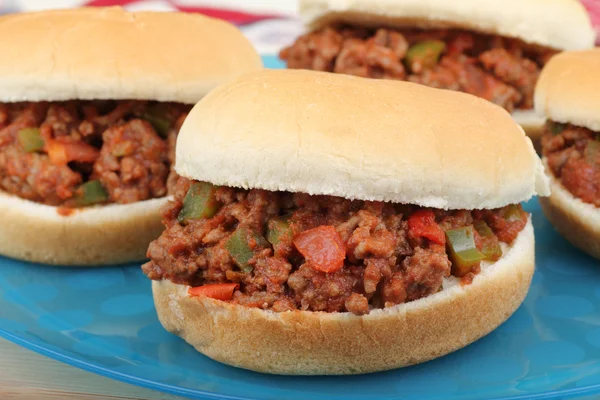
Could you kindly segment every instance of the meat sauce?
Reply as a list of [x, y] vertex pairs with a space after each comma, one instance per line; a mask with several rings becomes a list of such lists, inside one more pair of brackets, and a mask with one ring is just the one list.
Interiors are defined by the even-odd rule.
[[546, 157], [548, 166], [552, 172], [567, 190], [584, 202], [600, 207], [600, 133], [592, 131], [586, 128], [568, 124], [563, 124], [550, 121], [546, 124], [541, 142], [543, 155]]
[[[163, 219], [166, 229], [160, 237], [150, 245], [148, 252], [149, 261], [142, 269], [151, 280], [166, 279], [195, 287], [190, 293], [200, 293], [205, 285], [214, 293], [219, 284], [223, 285], [221, 293], [229, 293], [227, 300], [243, 305], [278, 311], [301, 310], [366, 314], [372, 309], [388, 307], [422, 298], [441, 291], [443, 279], [452, 275], [463, 277], [463, 283], [467, 285], [480, 270], [480, 261], [471, 264], [468, 269], [458, 270], [449, 251], [451, 244], [447, 239], [449, 230], [473, 232], [475, 247], [484, 252], [489, 248], [499, 249], [499, 242], [511, 243], [525, 226], [528, 216], [517, 204], [494, 210], [462, 210], [448, 211], [388, 203], [353, 200], [330, 196], [315, 196], [299, 193], [247, 190], [203, 184], [204, 192], [198, 190], [198, 182], [180, 178], [175, 188], [174, 199], [163, 209]], [[193, 192], [202, 200], [193, 206], [202, 218], [190, 219], [188, 192]], [[472, 226], [486, 226], [481, 235]]]
[[64, 209], [100, 203], [115, 203], [124, 204], [166, 196], [169, 175], [173, 176], [174, 150], [175, 137], [190, 107], [182, 104], [124, 100], [120, 101], [79, 101], [55, 102], [0, 103], [0, 189], [25, 199], [45, 204], [62, 207], [61, 215], [69, 215]]
[[533, 105], [533, 94], [540, 70], [555, 51], [527, 45], [519, 40], [459, 30], [409, 30], [380, 29], [374, 30], [349, 26], [329, 27], [303, 35], [291, 46], [282, 50], [280, 56], [287, 64], [288, 68], [295, 68], [334, 72], [373, 78], [405, 80], [433, 87], [466, 92], [486, 99], [510, 111], [517, 109], [531, 109]]

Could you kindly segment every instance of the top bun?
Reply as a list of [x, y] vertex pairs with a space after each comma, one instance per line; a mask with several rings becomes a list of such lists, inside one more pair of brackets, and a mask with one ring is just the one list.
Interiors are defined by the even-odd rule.
[[459, 1], [441, 0], [300, 0], [300, 12], [307, 24], [314, 29], [338, 22], [377, 27], [381, 26], [435, 28], [445, 27], [460, 28], [521, 39], [526, 42], [561, 50], [577, 50], [593, 47], [595, 36], [589, 17], [584, 7], [576, 0], [463, 0]]
[[0, 66], [0, 102], [29, 101], [56, 101], [76, 99], [135, 99], [195, 103], [214, 87], [233, 77], [261, 68], [260, 58], [248, 40], [231, 24], [196, 14], [145, 12], [128, 12], [118, 7], [105, 8], [86, 8], [6, 15], [0, 18]]
[[489, 102], [467, 94], [431, 88], [406, 82], [368, 79], [345, 75], [299, 70], [265, 70], [243, 76], [211, 92], [194, 107], [181, 128], [176, 149], [176, 171], [186, 177], [228, 186], [332, 195], [346, 198], [407, 203], [446, 209], [471, 209], [494, 208], [526, 200], [535, 194], [548, 195], [548, 181], [530, 140], [505, 110]]
[[535, 90], [535, 104], [536, 112], [558, 122], [568, 123], [589, 128], [594, 131], [600, 131], [600, 48], [584, 51], [562, 53], [553, 57], [542, 71]]

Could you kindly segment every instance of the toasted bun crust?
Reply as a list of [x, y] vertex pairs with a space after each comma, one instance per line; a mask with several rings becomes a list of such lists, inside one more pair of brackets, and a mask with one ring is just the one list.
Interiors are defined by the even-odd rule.
[[243, 73], [259, 69], [261, 65], [260, 58], [248, 40], [232, 24], [195, 14], [148, 12], [127, 12], [117, 7], [105, 8], [83, 8], [8, 15], [0, 18], [0, 37], [11, 38], [0, 42], [0, 101], [8, 102], [23, 101], [54, 101], [74, 99], [136, 99], [195, 103], [216, 85]]
[[308, 26], [315, 29], [334, 23], [340, 22], [375, 27], [383, 26], [402, 27], [438, 28], [442, 27], [459, 28], [517, 38], [526, 42], [561, 50], [577, 50], [594, 47], [595, 33], [585, 8], [576, 0], [464, 0], [458, 1], [436, 0], [300, 0], [300, 13]]
[[545, 116], [554, 121], [572, 124], [585, 127], [595, 131], [600, 131], [600, 48], [592, 50], [562, 53], [552, 57], [541, 73], [535, 89], [535, 108], [538, 113]]
[[567, 239], [570, 243], [594, 257], [600, 260], [600, 209], [591, 204], [586, 203], [575, 197], [567, 190], [564, 187], [556, 177], [550, 174], [551, 185], [552, 193], [550, 197], [544, 199], [540, 199], [541, 206], [546, 216], [559, 233]]
[[187, 294], [187, 286], [174, 284], [169, 281], [153, 282], [153, 292], [159, 319], [167, 330], [180, 336], [202, 353], [220, 362], [256, 371], [279, 374], [298, 374], [309, 375], [366, 373], [401, 367], [433, 359], [461, 348], [494, 330], [516, 310], [526, 296], [534, 270], [534, 239], [532, 226], [530, 221], [502, 259], [488, 267], [484, 267], [471, 285], [463, 286], [454, 281], [445, 283], [444, 290], [434, 295], [412, 302], [381, 310], [374, 310], [364, 317], [346, 313], [333, 313], [294, 311], [280, 313], [242, 306], [203, 297], [192, 297]]
[[176, 150], [176, 171], [186, 177], [228, 186], [332, 195], [353, 199], [387, 201], [450, 209], [494, 208], [526, 200], [536, 193], [543, 195], [548, 192], [547, 177], [530, 141], [506, 111], [486, 101], [467, 94], [430, 88], [406, 82], [368, 79], [344, 75], [298, 70], [265, 70], [244, 76], [213, 91], [193, 108], [181, 129]]
[[163, 198], [144, 201], [127, 205], [113, 205], [83, 208], [75, 211], [72, 215], [62, 216], [57, 212], [57, 208], [29, 201], [0, 192], [0, 213], [2, 220], [0, 227], [0, 254], [28, 261], [49, 264], [76, 266], [105, 265], [144, 260], [148, 243], [158, 237], [164, 228], [161, 223], [159, 209], [167, 200]]

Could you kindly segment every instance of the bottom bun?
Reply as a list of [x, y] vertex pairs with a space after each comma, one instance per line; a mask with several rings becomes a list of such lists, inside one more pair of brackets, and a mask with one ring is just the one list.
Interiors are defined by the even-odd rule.
[[[575, 246], [596, 258], [600, 259], [600, 209], [573, 196], [568, 190], [564, 188], [560, 182], [553, 174], [549, 173], [550, 177], [551, 193], [550, 197], [539, 199], [545, 215], [559, 233]], [[546, 171], [550, 171], [545, 160], [544, 158], [544, 164]]]
[[545, 123], [545, 118], [541, 117], [532, 110], [515, 110], [511, 115], [515, 121], [521, 126], [527, 135], [532, 141], [536, 151], [541, 152], [541, 136], [542, 136]]
[[69, 215], [60, 215], [57, 208], [25, 200], [15, 196], [0, 192], [0, 213], [2, 220], [0, 227], [0, 254], [27, 261], [57, 265], [76, 266], [108, 265], [143, 260], [150, 242], [158, 237], [164, 228], [161, 223], [160, 208], [166, 202], [166, 198], [149, 200], [125, 205], [116, 204], [76, 209]]
[[519, 306], [526, 296], [534, 270], [534, 236], [530, 220], [524, 229], [498, 262], [484, 266], [471, 285], [461, 285], [456, 278], [447, 279], [442, 291], [422, 299], [388, 308], [372, 310], [368, 315], [358, 316], [348, 313], [330, 313], [301, 311], [275, 312], [242, 306], [205, 297], [192, 297], [187, 294], [187, 286], [174, 284], [167, 280], [153, 282], [153, 294], [160, 321], [167, 330], [180, 336], [202, 353], [220, 362], [255, 371], [278, 374], [315, 375], [333, 375], [366, 373], [402, 367], [436, 358], [461, 348], [489, 333], [507, 319]]

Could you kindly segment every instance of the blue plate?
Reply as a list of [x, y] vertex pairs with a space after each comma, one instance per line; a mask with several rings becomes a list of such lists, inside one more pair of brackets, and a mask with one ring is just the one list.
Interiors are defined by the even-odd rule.
[[600, 392], [600, 270], [598, 262], [574, 249], [554, 231], [539, 209], [537, 202], [533, 201], [526, 208], [532, 212], [536, 231], [537, 269], [530, 292], [523, 306], [503, 325], [490, 335], [460, 351], [437, 360], [413, 367], [382, 373], [348, 377], [283, 377], [264, 375], [222, 365], [199, 354], [182, 340], [164, 331], [157, 320], [152, 301], [150, 283], [142, 274], [138, 265], [104, 269], [84, 270], [47, 267], [0, 258], [0, 335], [26, 347], [72, 365], [120, 380], [176, 394], [205, 399], [384, 399], [397, 398], [408, 399], [542, 398]]
[[[154, 310], [149, 281], [143, 276], [138, 265], [86, 270], [48, 267], [0, 258], [0, 335], [16, 343], [66, 363], [119, 380], [176, 394], [201, 399], [435, 399], [518, 398], [537, 399], [600, 393], [600, 266], [598, 262], [576, 250], [556, 233], [542, 214], [536, 200], [526, 206], [533, 216], [536, 233], [537, 269], [530, 292], [524, 304], [505, 324], [488, 336], [458, 352], [418, 366], [381, 373], [347, 377], [286, 377], [263, 375], [222, 365], [199, 354], [183, 341], [163, 330]], [[279, 66], [275, 57], [264, 60], [268, 66]]]

